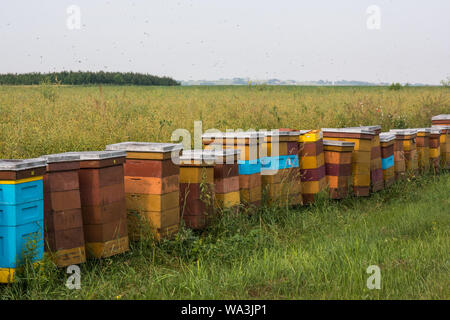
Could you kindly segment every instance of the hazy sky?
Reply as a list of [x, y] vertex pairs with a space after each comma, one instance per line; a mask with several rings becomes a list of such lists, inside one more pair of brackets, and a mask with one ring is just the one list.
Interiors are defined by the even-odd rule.
[[[417, 82], [435, 84], [450, 75], [450, 0], [415, 0], [367, 1], [363, 0], [319, 1], [283, 0], [135, 0], [83, 1], [71, 0], [9, 1], [3, 0], [0, 5], [0, 73], [15, 72], [78, 70], [132, 71], [171, 76], [178, 80], [190, 80], [247, 77], [254, 79], [335, 80], [358, 80], [378, 82]], [[66, 12], [72, 4], [80, 9], [80, 29], [76, 28], [77, 16]], [[379, 20], [375, 11], [366, 12], [372, 4], [380, 9]]]

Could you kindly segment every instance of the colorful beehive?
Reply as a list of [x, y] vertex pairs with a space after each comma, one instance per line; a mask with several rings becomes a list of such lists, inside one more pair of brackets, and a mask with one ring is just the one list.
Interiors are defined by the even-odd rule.
[[264, 134], [257, 132], [229, 132], [223, 133], [220, 132], [216, 133], [206, 133], [202, 135], [203, 144], [205, 149], [213, 149], [217, 150], [224, 149], [233, 149], [240, 150], [240, 158], [238, 161], [240, 196], [241, 203], [245, 205], [260, 206], [261, 202], [262, 189], [261, 170], [261, 163], [259, 157], [259, 148], [260, 140], [263, 141]]
[[261, 174], [262, 178], [263, 192], [266, 196], [268, 204], [289, 205], [298, 205], [302, 203], [301, 185], [298, 156], [298, 143], [299, 131], [283, 131], [275, 130], [266, 132], [260, 151], [261, 164], [262, 168]]
[[129, 239], [136, 240], [153, 237], [157, 240], [173, 237], [178, 232], [180, 220], [179, 197], [179, 172], [178, 159], [182, 148], [182, 144], [140, 142], [124, 142], [106, 146], [106, 150], [122, 150], [127, 152], [126, 161], [124, 165], [124, 177]]
[[386, 132], [380, 134], [381, 151], [384, 185], [386, 188], [392, 185], [396, 181], [395, 174], [395, 158], [394, 160], [395, 135], [391, 133]]
[[370, 191], [371, 171], [371, 154], [375, 132], [364, 128], [324, 128], [322, 130], [324, 138], [328, 140], [334, 140], [352, 142], [356, 143], [352, 154], [352, 182], [354, 195], [359, 196], [369, 196]]
[[430, 165], [432, 169], [433, 169], [435, 173], [438, 173], [440, 168], [440, 137], [441, 133], [440, 132], [441, 130], [437, 128], [432, 127], [430, 133], [430, 141], [429, 143], [430, 147], [429, 151], [430, 161]]
[[401, 180], [405, 179], [406, 175], [405, 176], [406, 168], [406, 163], [403, 145], [402, 135], [398, 135], [398, 136], [394, 134], [395, 138], [394, 143], [394, 163], [395, 179], [397, 180]]
[[418, 175], [418, 158], [416, 145], [416, 141], [417, 131], [413, 129], [392, 129], [388, 132], [394, 133], [396, 135], [396, 139], [402, 141], [405, 161], [405, 167], [406, 171], [411, 175]]
[[323, 141], [322, 132], [318, 130], [300, 130], [300, 134], [298, 138], [299, 144], [299, 162], [302, 196], [303, 204], [310, 204], [314, 202], [317, 194], [326, 188], [326, 181], [325, 166], [323, 148]]
[[214, 176], [214, 196], [216, 208], [223, 209], [229, 209], [236, 213], [239, 212], [240, 202], [239, 174], [238, 161], [240, 158], [240, 150], [230, 149], [222, 149], [218, 150], [202, 150], [205, 154], [209, 153], [215, 157]]
[[214, 216], [214, 172], [215, 156], [210, 151], [196, 150], [185, 150], [180, 158], [180, 209], [183, 220], [188, 228], [197, 229], [202, 229], [208, 226]]
[[40, 157], [45, 160], [47, 165], [43, 181], [44, 183], [44, 214], [45, 236], [45, 248], [57, 265], [61, 267], [82, 263], [86, 261], [85, 245], [81, 204], [78, 172], [80, 168], [80, 155], [54, 154]]
[[441, 168], [448, 169], [450, 169], [450, 125], [433, 125], [432, 128], [440, 130], [440, 160]]
[[374, 192], [384, 189], [384, 184], [382, 164], [381, 151], [380, 140], [379, 135], [381, 132], [381, 126], [377, 125], [373, 126], [364, 126], [360, 127], [374, 132], [372, 141], [371, 158], [371, 164], [370, 168], [371, 172], [371, 190]]
[[330, 140], [323, 140], [324, 155], [325, 163], [326, 175], [330, 198], [335, 199], [341, 199], [347, 197], [352, 181], [352, 155], [355, 143], [353, 142]]
[[440, 114], [442, 115], [433, 116], [432, 119], [432, 125], [442, 125], [446, 126], [450, 125], [450, 114]]
[[43, 195], [43, 176], [45, 173], [45, 161], [41, 159], [30, 159], [26, 160], [0, 160], [0, 283], [9, 283], [15, 281], [15, 273], [17, 269], [22, 267], [25, 261], [37, 263], [42, 259], [44, 250], [44, 226]]
[[430, 138], [431, 128], [416, 128], [417, 133], [416, 140], [416, 145], [418, 157], [418, 166], [420, 171], [424, 172], [430, 170], [430, 148], [429, 150], [430, 144]]
[[69, 152], [64, 154], [71, 155], [80, 155], [80, 161], [79, 180], [86, 253], [87, 257], [96, 258], [104, 258], [125, 252], [129, 250], [129, 241], [127, 227], [127, 216], [125, 204], [124, 179], [124, 170], [123, 165], [125, 161], [126, 152], [122, 151], [87, 151], [85, 152]]

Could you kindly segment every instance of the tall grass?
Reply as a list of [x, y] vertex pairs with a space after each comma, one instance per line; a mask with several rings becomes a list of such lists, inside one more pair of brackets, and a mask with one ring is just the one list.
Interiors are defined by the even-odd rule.
[[178, 128], [185, 128], [192, 132], [194, 120], [203, 120], [203, 130], [210, 128], [225, 129], [229, 128], [254, 129], [266, 129], [282, 127], [290, 127], [304, 129], [379, 124], [386, 130], [393, 128], [429, 126], [432, 114], [448, 113], [450, 109], [450, 88], [430, 87], [426, 88], [406, 87], [394, 92], [386, 87], [273, 87], [269, 86], [237, 87], [81, 87], [59, 86], [47, 86], [13, 87], [0, 86], [0, 158], [33, 157], [49, 153], [78, 150], [102, 150], [106, 144], [126, 140], [149, 141], [170, 141], [171, 133]]

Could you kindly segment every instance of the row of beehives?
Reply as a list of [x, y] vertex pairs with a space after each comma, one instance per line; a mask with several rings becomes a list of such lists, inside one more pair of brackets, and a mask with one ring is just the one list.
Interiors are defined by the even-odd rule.
[[352, 189], [356, 196], [367, 196], [372, 191], [381, 190], [407, 174], [416, 174], [420, 171], [450, 168], [450, 115], [434, 116], [432, 128], [393, 130], [388, 133], [380, 133], [380, 126], [297, 131], [288, 128], [267, 132], [217, 133], [202, 135], [204, 150], [184, 151], [180, 158], [181, 144], [126, 142], [107, 146], [107, 151], [73, 152], [44, 156], [38, 159], [0, 161], [0, 282], [11, 282], [16, 269], [28, 258], [36, 263], [41, 260], [45, 250], [59, 267], [85, 262], [86, 257], [100, 258], [128, 251], [128, 241], [151, 237], [158, 239], [171, 237], [177, 233], [181, 219], [188, 228], [203, 229], [220, 208], [228, 208], [227, 212], [236, 213], [244, 206], [258, 206], [262, 204], [293, 205], [312, 203], [319, 192], [327, 187], [331, 198], [345, 198]]

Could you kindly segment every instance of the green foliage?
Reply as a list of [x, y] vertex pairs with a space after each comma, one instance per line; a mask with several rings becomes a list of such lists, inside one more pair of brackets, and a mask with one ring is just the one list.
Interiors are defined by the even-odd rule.
[[390, 90], [394, 90], [397, 91], [401, 89], [402, 89], [402, 87], [400, 83], [392, 83], [389, 87]]
[[85, 72], [79, 71], [77, 72], [69, 71], [43, 74], [39, 73], [13, 74], [0, 74], [0, 85], [31, 85], [45, 83], [57, 83], [65, 85], [87, 85], [98, 84], [121, 85], [170, 86], [180, 85], [180, 83], [168, 77], [159, 77], [147, 74], [134, 73], [108, 72]]

